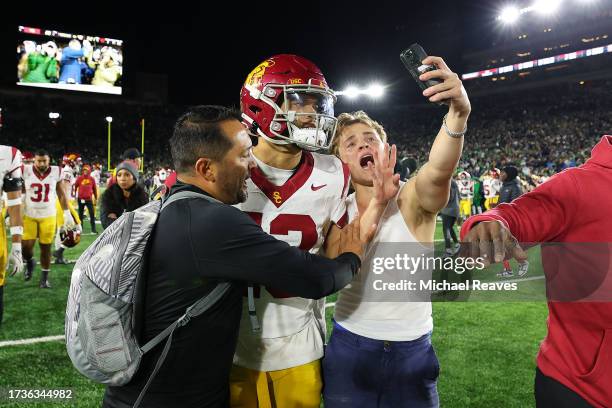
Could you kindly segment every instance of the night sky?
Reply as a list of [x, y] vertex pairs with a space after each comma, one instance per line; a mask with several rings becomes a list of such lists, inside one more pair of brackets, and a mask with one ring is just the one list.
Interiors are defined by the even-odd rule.
[[124, 63], [126, 84], [140, 71], [167, 75], [169, 102], [175, 104], [217, 103], [229, 105], [237, 103], [240, 88], [248, 72], [268, 56], [278, 53], [297, 53], [314, 61], [323, 71], [331, 87], [340, 91], [350, 83], [364, 86], [376, 80], [389, 86], [387, 100], [398, 103], [422, 100], [416, 86], [399, 60], [399, 53], [414, 42], [420, 43], [428, 53], [444, 57], [452, 69], [461, 74], [462, 69], [461, 54], [465, 49], [486, 46], [486, 23], [494, 18], [495, 8], [486, 6], [487, 2], [436, 1], [420, 4], [409, 1], [248, 2], [244, 3], [225, 1], [211, 6], [209, 1], [198, 4], [174, 1], [161, 6], [129, 5], [125, 2], [117, 4], [103, 2], [88, 6], [86, 2], [80, 4], [83, 9], [66, 12], [54, 8], [16, 15], [2, 14], [2, 65], [2, 86], [7, 87], [14, 83], [15, 74], [14, 57], [18, 25], [34, 26], [81, 34], [107, 36], [124, 40]]

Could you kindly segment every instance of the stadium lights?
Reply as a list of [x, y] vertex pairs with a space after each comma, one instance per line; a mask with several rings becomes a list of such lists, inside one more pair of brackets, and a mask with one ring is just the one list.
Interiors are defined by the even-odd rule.
[[341, 95], [343, 95], [350, 99], [355, 99], [361, 92], [357, 87], [353, 86], [349, 86], [345, 91], [341, 91], [336, 94]]
[[48, 118], [52, 120], [54, 119], [58, 119], [60, 116], [60, 114], [56, 112], [49, 112], [48, 117], [50, 117]]
[[533, 8], [537, 12], [544, 14], [552, 14], [557, 11], [560, 5], [561, 0], [539, 0], [534, 3]]
[[113, 120], [114, 119], [110, 116], [108, 116], [105, 118], [108, 123], [111, 123]]
[[513, 6], [506, 6], [502, 11], [498, 18], [500, 20], [504, 23], [511, 24], [517, 21], [520, 16], [521, 12], [517, 7]]
[[366, 90], [368, 95], [373, 98], [377, 98], [381, 97], [384, 93], [384, 88], [381, 84], [374, 83]]
[[341, 96], [345, 96], [349, 99], [356, 99], [360, 95], [366, 95], [374, 99], [379, 98], [384, 95], [384, 86], [377, 83], [372, 83], [369, 87], [365, 88], [359, 88], [352, 85], [348, 87], [342, 91], [336, 91], [334, 95]]
[[[536, 12], [543, 15], [547, 15], [554, 14], [559, 8], [561, 6], [562, 0], [536, 0], [530, 6], [518, 9], [518, 7], [512, 5], [504, 7], [497, 17], [498, 20], [506, 24], [513, 24], [524, 14], [532, 12]], [[583, 4], [595, 2], [597, 0], [575, 0], [578, 2]]]

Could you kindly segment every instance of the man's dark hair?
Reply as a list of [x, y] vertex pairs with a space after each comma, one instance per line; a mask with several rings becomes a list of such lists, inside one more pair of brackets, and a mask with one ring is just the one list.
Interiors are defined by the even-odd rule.
[[34, 154], [36, 156], [50, 156], [48, 152], [44, 149], [37, 149]]
[[176, 172], [191, 172], [196, 161], [200, 158], [205, 157], [215, 160], [221, 160], [234, 144], [222, 131], [220, 127], [221, 123], [228, 120], [241, 120], [240, 114], [233, 109], [214, 105], [200, 105], [192, 108], [181, 116], [177, 121], [174, 127], [173, 135], [170, 140], [171, 154]]

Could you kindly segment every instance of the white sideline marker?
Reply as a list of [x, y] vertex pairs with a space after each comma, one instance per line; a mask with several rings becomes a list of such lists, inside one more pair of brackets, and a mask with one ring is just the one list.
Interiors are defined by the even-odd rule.
[[[26, 345], [45, 342], [58, 341], [64, 341], [64, 335], [60, 335], [56, 336], [50, 336], [34, 338], [18, 340], [4, 341], [0, 342], [0, 348], [3, 347], [21, 345]], [[537, 280], [546, 278], [543, 275], [541, 276], [537, 276], [525, 278], [508, 280], [501, 281], [511, 283], [516, 282]], [[330, 308], [335, 306], [336, 302], [331, 302], [325, 304], [325, 309]]]
[[540, 275], [538, 276], [529, 277], [525, 278], [520, 278], [508, 280], [502, 279], [501, 278], [500, 282], [509, 283], [516, 283], [524, 281], [531, 281], [536, 280], [545, 279], [545, 275]]
[[59, 335], [57, 336], [49, 336], [41, 337], [26, 339], [16, 340], [4, 341], [0, 342], [0, 347], [3, 347], [19, 345], [26, 345], [38, 343], [55, 341], [64, 340], [64, 335]]

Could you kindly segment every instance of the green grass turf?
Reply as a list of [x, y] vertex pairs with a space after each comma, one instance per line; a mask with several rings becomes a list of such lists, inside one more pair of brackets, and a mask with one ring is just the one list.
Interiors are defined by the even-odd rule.
[[[547, 310], [545, 302], [484, 302], [492, 299], [485, 294], [480, 297], [472, 295], [469, 302], [435, 302], [433, 306], [434, 326], [433, 341], [441, 366], [438, 388], [442, 407], [534, 407], [533, 390], [535, 359], [539, 345], [545, 334]], [[88, 380], [73, 370], [62, 340], [37, 344], [0, 347], [0, 390], [9, 388], [32, 389], [73, 388], [75, 400], [71, 403], [10, 403], [6, 400], [0, 400], [0, 407], [98, 407], [105, 388]], [[37, 265], [33, 280], [25, 283], [22, 276], [9, 278], [5, 290], [5, 316], [0, 331], [0, 341], [20, 339], [63, 334], [64, 315], [72, 265], [53, 265], [50, 277], [53, 288], [49, 290], [38, 289], [41, 266]], [[65, 251], [66, 259], [75, 259], [96, 237], [89, 233], [89, 223], [85, 222], [83, 239], [79, 247]], [[538, 247], [529, 251], [531, 266], [528, 277], [541, 275]], [[501, 267], [497, 265], [487, 270], [474, 273], [472, 278], [487, 281], [500, 281], [494, 274]], [[543, 279], [520, 283], [528, 295], [542, 292]], [[330, 334], [333, 306], [326, 310]], [[438, 225], [436, 239], [442, 238], [441, 229]], [[436, 242], [437, 251], [444, 247], [442, 242]], [[327, 301], [334, 302], [337, 295], [331, 295]]]

